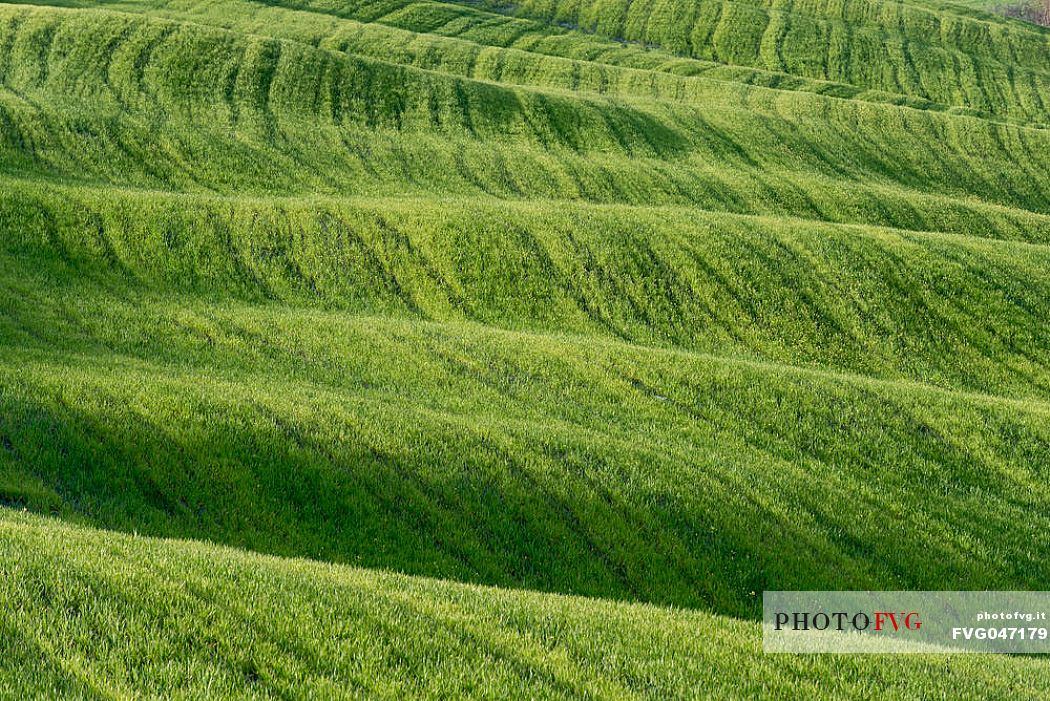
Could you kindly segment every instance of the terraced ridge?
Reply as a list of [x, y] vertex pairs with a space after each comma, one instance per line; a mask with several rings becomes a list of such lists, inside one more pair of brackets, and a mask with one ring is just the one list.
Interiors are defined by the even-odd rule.
[[[15, 9], [6, 10], [3, 113], [6, 170], [158, 188], [205, 188], [222, 192], [373, 194], [412, 191], [642, 203], [678, 203], [707, 208], [970, 233], [1021, 227], [1037, 240], [1045, 239], [1045, 212], [1048, 167], [1045, 132], [965, 118], [797, 93], [742, 87], [736, 96], [716, 83], [702, 99], [685, 104], [497, 85], [334, 52], [291, 41], [273, 41], [202, 27], [93, 11]], [[124, 47], [100, 57], [93, 44]], [[93, 39], [78, 50], [78, 36]]]
[[[958, 692], [977, 698], [1036, 694], [1050, 679], [1042, 661], [775, 661], [759, 656], [754, 623], [762, 589], [1002, 589], [1042, 587], [1047, 582], [1050, 523], [1050, 133], [1045, 104], [1045, 33], [978, 13], [929, 4], [725, 5], [715, 38], [676, 43], [660, 26], [693, 33], [692, 5], [562, 6], [388, 3], [178, 2], [0, 4], [0, 503], [111, 531], [205, 540], [263, 553], [404, 573], [399, 577], [67, 527], [2, 511], [0, 606], [0, 690], [43, 674], [39, 693], [168, 695], [214, 687], [268, 693], [339, 688], [391, 695], [669, 696], [696, 688], [770, 697], [869, 695], [881, 680], [902, 698]], [[191, 642], [230, 640], [219, 662], [177, 666], [164, 651], [183, 649], [163, 622], [170, 613]], [[776, 16], [775, 63], [752, 57], [740, 12]], [[166, 610], [150, 592], [149, 552], [187, 595]], [[804, 31], [850, 28], [821, 71]], [[91, 649], [83, 638], [100, 623], [143, 633]], [[911, 70], [870, 48], [877, 33], [884, 48], [908, 41]], [[256, 592], [247, 606], [213, 622], [239, 584]], [[489, 677], [456, 676], [452, 664], [493, 662]], [[335, 623], [351, 587], [359, 629]], [[413, 687], [377, 683], [430, 669]], [[134, 640], [168, 641], [145, 659]], [[948, 670], [945, 680], [917, 681], [932, 665]], [[404, 638], [423, 619], [435, 635]], [[648, 657], [661, 644], [679, 656]], [[522, 618], [501, 618], [509, 601]]]
[[[552, 83], [603, 92], [621, 89], [626, 75], [632, 90], [654, 91], [663, 96], [683, 94], [693, 82], [680, 79], [700, 75], [722, 82], [728, 81], [930, 109], [992, 115], [1001, 120], [1046, 122], [1046, 71], [1034, 73], [1018, 64], [1012, 49], [992, 51], [993, 81], [988, 88], [981, 86], [974, 102], [973, 89], [952, 91], [944, 75], [937, 76], [935, 92], [909, 90], [898, 82], [894, 68], [887, 83], [850, 82], [757, 64], [745, 65], [696, 58], [712, 49], [684, 52], [620, 41], [612, 43], [569, 28], [565, 22], [543, 22], [484, 12], [474, 3], [368, 3], [362, 6], [344, 3], [240, 4], [232, 14], [229, 3], [169, 2], [163, 3], [107, 2], [106, 7], [135, 12], [147, 8], [151, 14], [206, 22], [217, 26], [246, 29], [261, 35], [288, 37], [385, 59], [397, 59], [483, 79]], [[966, 60], [953, 59], [955, 67], [977, 65], [968, 77], [975, 79], [984, 72], [985, 60], [973, 57], [972, 34], [988, 34], [983, 16], [966, 38], [951, 45], [963, 45]], [[876, 18], [881, 51], [884, 37], [898, 31], [902, 23]], [[796, 47], [770, 49], [778, 55], [795, 57], [803, 52]], [[1029, 65], [1045, 67], [1043, 57], [1034, 54]], [[989, 48], [996, 48], [998, 33], [992, 31]], [[1035, 37], [1034, 44], [1045, 52], [1045, 41]], [[951, 95], [941, 103], [931, 95]], [[958, 24], [966, 25], [966, 17], [956, 17]], [[925, 28], [920, 41], [930, 40]], [[955, 14], [966, 10], [953, 6]]]
[[[529, 0], [509, 5], [501, 0], [483, 0], [482, 5], [612, 38], [660, 47], [674, 54], [775, 71], [911, 96], [951, 105], [1046, 122], [1050, 33], [1044, 28], [966, 12], [950, 3], [869, 0], [798, 2], [791, 0], [729, 0], [720, 3], [680, 2], [673, 0], [620, 0], [616, 2]], [[1017, 62], [1027, 65], [1018, 72]]]

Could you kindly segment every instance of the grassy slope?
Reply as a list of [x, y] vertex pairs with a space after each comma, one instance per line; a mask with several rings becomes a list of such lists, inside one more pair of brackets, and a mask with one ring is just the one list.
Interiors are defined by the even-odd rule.
[[[1046, 562], [1031, 555], [1045, 549], [1047, 406], [844, 376], [590, 340], [488, 331], [471, 324], [428, 324], [148, 298], [77, 292], [60, 307], [69, 318], [23, 352], [5, 352], [3, 436], [12, 447], [4, 462], [31, 469], [34, 479], [5, 488], [7, 500], [69, 512], [109, 526], [175, 535], [200, 535], [261, 549], [484, 582], [684, 604], [752, 616], [761, 589], [818, 586], [1030, 588], [1047, 577]], [[863, 516], [840, 509], [844, 500], [861, 506]], [[835, 566], [814, 569], [816, 552]]]
[[[192, 0], [175, 0], [145, 4], [137, 0], [109, 0], [104, 7], [198, 22], [265, 35], [298, 39], [318, 46], [428, 67], [506, 82], [564, 82], [574, 87], [606, 92], [623, 90], [625, 78], [634, 90], [653, 90], [664, 96], [682, 95], [682, 87], [697, 84], [682, 78], [697, 77], [847, 97], [870, 102], [887, 102], [927, 109], [983, 113], [955, 90], [955, 99], [938, 102], [901, 87], [896, 77], [900, 71], [893, 65], [901, 56], [883, 61], [889, 71], [875, 87], [819, 77], [781, 65], [784, 56], [794, 58], [805, 51], [822, 50], [820, 45], [792, 46], [779, 31], [769, 38], [773, 45], [763, 53], [777, 53], [777, 68], [738, 65], [695, 57], [708, 51], [700, 48], [696, 53], [636, 42], [599, 40], [584, 32], [566, 30], [572, 24], [506, 17], [479, 10], [477, 5], [428, 2], [363, 4], [314, 2], [265, 4], [247, 2], [210, 4]], [[992, 59], [996, 70], [1007, 69], [1013, 95], [997, 95], [1001, 109], [991, 111], [1000, 119], [1045, 121], [1045, 76], [1029, 75], [1030, 68], [1016, 65], [1017, 57], [1007, 40], [1005, 66]], [[984, 15], [954, 41], [968, 47], [964, 64], [954, 59], [956, 69], [973, 62], [973, 78], [988, 60], [973, 53], [975, 37], [989, 32]], [[910, 9], [895, 4], [881, 17], [870, 12], [867, 21], [874, 23], [880, 36], [891, 36], [905, 26], [892, 14]], [[57, 5], [96, 7], [100, 4], [75, 0], [54, 0]], [[964, 17], [949, 16], [955, 32], [967, 24]], [[726, 23], [726, 32], [739, 31], [746, 23]], [[994, 28], [986, 38], [993, 46], [1000, 41]], [[711, 7], [704, 9], [718, 19], [722, 11]], [[935, 95], [953, 95], [948, 84]], [[704, 42], [703, 32], [697, 32], [696, 41]], [[830, 53], [818, 60], [833, 61]], [[1040, 46], [1039, 37], [1028, 37]], [[954, 6], [953, 13], [966, 11]]]
[[[835, 99], [800, 92], [743, 87], [727, 90], [722, 82], [688, 83], [698, 91], [696, 99], [664, 100], [628, 88], [621, 100], [587, 91], [505, 85], [382, 62], [293, 40], [274, 41], [196, 25], [142, 19], [100, 11], [4, 9], [4, 45], [9, 46], [0, 105], [7, 146], [0, 155], [12, 168], [155, 187], [206, 188], [228, 191], [367, 193], [413, 190], [648, 203], [659, 201], [842, 220], [939, 229], [983, 204], [1045, 213], [1050, 163], [1045, 131], [921, 110]], [[100, 57], [96, 45], [116, 47]], [[76, 146], [86, 133], [91, 147]]]
[[198, 544], [117, 535], [64, 525], [0, 509], [0, 609], [1, 693], [20, 697], [117, 698], [133, 695], [214, 697], [228, 694], [257, 697], [345, 694], [367, 698], [602, 698], [835, 699], [876, 695], [880, 698], [1040, 699], [1050, 692], [1044, 666], [1037, 659], [910, 656], [876, 658], [761, 656], [758, 625], [704, 613], [570, 597], [495, 590], [294, 560], [281, 560]]
[[[693, 607], [753, 618], [762, 588], [1035, 588], [1046, 582], [1050, 389], [1050, 134], [1041, 127], [1045, 34], [931, 5], [852, 5], [844, 10], [860, 43], [869, 30], [909, 37], [914, 17], [938, 16], [944, 29], [929, 40], [987, 76], [1005, 66], [1027, 85], [996, 96], [931, 69], [919, 78], [948, 87], [942, 95], [849, 73], [822, 83], [798, 42], [782, 41], [783, 65], [726, 66], [667, 42], [662, 50], [603, 40], [657, 35], [569, 31], [526, 3], [526, 20], [454, 3], [274, 4], [177, 2], [0, 8], [0, 501], [92, 524], [471, 582]], [[704, 621], [737, 647], [723, 659], [685, 635], [675, 643], [721, 672], [658, 663], [652, 694], [756, 668], [752, 680], [773, 695], [804, 694], [822, 673], [830, 698], [860, 677], [892, 680], [901, 696], [927, 692], [901, 676], [933, 663], [760, 661], [749, 624], [672, 610], [660, 620]], [[508, 682], [544, 691], [636, 682], [572, 670], [570, 687], [548, 672], [528, 633], [499, 640], [515, 664], [477, 687], [498, 694]], [[1018, 660], [955, 666], [950, 688], [1008, 696], [1016, 673], [1047, 680], [1043, 664]], [[51, 642], [49, 684], [76, 670], [114, 685], [126, 672], [68, 657]], [[586, 630], [618, 631], [627, 647], [667, 629], [600, 623], [606, 604], [578, 602]], [[52, 522], [19, 522], [4, 540], [84, 537], [122, 547], [119, 537], [62, 530]], [[297, 620], [285, 619], [283, 665], [314, 666], [325, 638], [302, 644]], [[477, 605], [496, 612], [509, 596], [541, 619], [550, 605], [537, 595], [480, 592]], [[224, 684], [277, 673], [236, 659]], [[427, 656], [455, 643], [442, 639], [397, 656]], [[44, 594], [24, 602], [62, 617]], [[123, 593], [98, 604], [123, 617]], [[371, 659], [366, 669], [394, 674], [395, 662]], [[444, 667], [434, 683], [467, 684]], [[585, 632], [587, 657], [606, 634]], [[135, 617], [156, 615], [145, 599]]]
[[[950, 105], [1046, 121], [1050, 33], [1041, 28], [998, 20], [986, 15], [971, 18], [952, 5], [920, 2], [892, 3], [869, 0], [801, 2], [728, 1], [723, 3], [679, 2], [672, 0], [623, 0], [619, 2], [552, 0], [528, 0], [510, 5], [499, 0], [486, 0], [483, 4], [490, 7], [508, 6], [517, 15], [546, 19], [608, 37], [658, 46], [676, 54], [760, 68], [933, 100]], [[1020, 58], [1027, 66], [1020, 71], [1011, 70], [1011, 64]]]

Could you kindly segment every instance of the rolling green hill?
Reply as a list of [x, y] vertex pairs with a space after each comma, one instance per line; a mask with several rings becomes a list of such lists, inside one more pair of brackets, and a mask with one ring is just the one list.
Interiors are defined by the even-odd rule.
[[409, 697], [501, 698], [783, 698], [838, 699], [852, 695], [876, 695], [880, 698], [1041, 699], [1050, 691], [1043, 664], [1034, 659], [973, 656], [877, 656], [863, 663], [843, 656], [757, 656], [758, 625], [703, 612], [480, 587], [296, 560], [281, 560], [198, 544], [110, 534], [0, 511], [0, 551], [5, 575], [0, 581], [0, 652], [0, 693], [11, 697], [116, 698], [146, 695], [169, 698], [175, 691], [190, 697], [344, 696], [398, 699]]
[[[250, 692], [433, 696], [870, 697], [885, 685], [898, 697], [1005, 697], [1044, 697], [1050, 670], [1040, 659], [763, 658], [756, 619], [763, 589], [1043, 589], [1050, 571], [1050, 31], [935, 0], [823, 2], [321, 2], [218, 0], [75, 2], [0, 5], [0, 499], [1, 693], [119, 696]], [[208, 541], [242, 550], [130, 537], [119, 533]]]

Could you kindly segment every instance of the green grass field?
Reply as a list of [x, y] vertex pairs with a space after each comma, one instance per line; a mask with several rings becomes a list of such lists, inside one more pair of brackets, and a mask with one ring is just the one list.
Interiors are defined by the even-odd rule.
[[763, 589], [1046, 589], [1050, 564], [1050, 31], [945, 1], [745, 2], [642, 0], [483, 2], [284, 0], [75, 1], [0, 5], [0, 647], [0, 696], [519, 698], [1046, 698], [1050, 668], [1041, 658], [762, 656], [758, 620]]
[[211, 546], [106, 533], [12, 513], [0, 513], [0, 551], [5, 575], [0, 582], [0, 652], [0, 693], [10, 697], [117, 698], [150, 695], [169, 698], [174, 690], [187, 697], [254, 696], [504, 698], [778, 698], [839, 699], [848, 697], [986, 699], [1043, 699], [1050, 691], [1044, 665], [1037, 659], [966, 656], [824, 656], [756, 655], [761, 643], [758, 625], [705, 612], [560, 595], [487, 588], [300, 560], [277, 559]]

